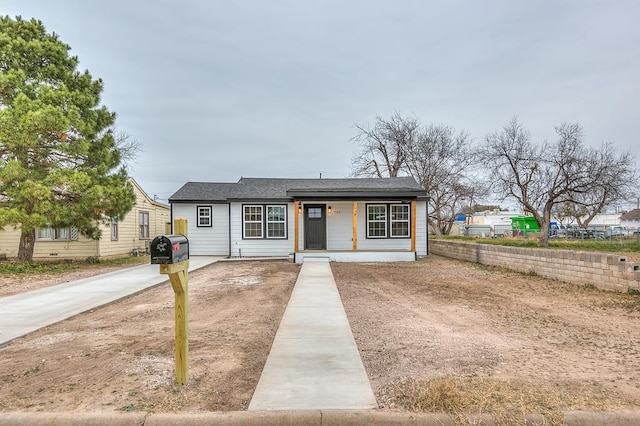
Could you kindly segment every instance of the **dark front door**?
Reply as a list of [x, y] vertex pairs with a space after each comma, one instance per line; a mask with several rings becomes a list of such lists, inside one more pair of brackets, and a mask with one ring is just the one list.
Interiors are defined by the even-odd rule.
[[304, 247], [308, 250], [326, 250], [326, 218], [325, 205], [314, 205], [304, 204]]

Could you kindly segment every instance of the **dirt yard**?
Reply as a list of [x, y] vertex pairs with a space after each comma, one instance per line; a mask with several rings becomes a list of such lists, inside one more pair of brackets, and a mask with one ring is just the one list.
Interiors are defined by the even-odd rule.
[[[243, 410], [247, 407], [260, 375], [299, 269], [297, 265], [281, 262], [221, 262], [189, 274], [189, 384], [184, 387], [174, 387], [174, 295], [170, 284], [162, 285], [138, 295], [81, 315], [15, 340], [0, 350], [0, 411], [75, 411], [104, 410], [173, 412]], [[33, 289], [36, 285], [32, 280], [29, 286]], [[50, 283], [48, 278], [41, 285]]]
[[[333, 271], [359, 348], [380, 407], [389, 410], [444, 411], [490, 411], [506, 406], [526, 411], [547, 411], [557, 409], [611, 410], [640, 407], [640, 296], [609, 293], [433, 256], [415, 263], [379, 264], [332, 264]], [[190, 381], [186, 387], [173, 386], [173, 292], [168, 284], [52, 326], [16, 340], [0, 350], [0, 411], [80, 411], [84, 410], [182, 412], [247, 409], [299, 269], [298, 265], [282, 262], [222, 262], [190, 274]], [[51, 283], [45, 279], [29, 288]]]

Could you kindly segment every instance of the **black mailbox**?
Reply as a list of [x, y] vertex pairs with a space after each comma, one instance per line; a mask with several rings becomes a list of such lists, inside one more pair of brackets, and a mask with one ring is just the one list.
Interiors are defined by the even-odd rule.
[[182, 235], [162, 235], [153, 239], [150, 246], [151, 264], [175, 264], [189, 259], [189, 252], [188, 239]]

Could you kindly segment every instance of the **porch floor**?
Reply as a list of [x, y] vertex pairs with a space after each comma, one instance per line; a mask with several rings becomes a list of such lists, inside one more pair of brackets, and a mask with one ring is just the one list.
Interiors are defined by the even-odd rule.
[[341, 262], [393, 262], [404, 261], [407, 262], [417, 260], [417, 252], [408, 250], [360, 250], [356, 251], [344, 250], [302, 250], [293, 254], [295, 263], [303, 263], [313, 258], [325, 258], [330, 261]]

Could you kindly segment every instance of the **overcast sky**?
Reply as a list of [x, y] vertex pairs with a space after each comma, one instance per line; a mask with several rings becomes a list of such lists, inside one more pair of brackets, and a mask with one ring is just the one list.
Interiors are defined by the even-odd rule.
[[351, 158], [357, 147], [350, 140], [357, 132], [353, 124], [372, 125], [376, 116], [389, 117], [395, 112], [416, 116], [424, 123], [445, 124], [468, 132], [478, 142], [517, 115], [535, 139], [554, 139], [553, 126], [563, 121], [578, 121], [583, 125], [588, 145], [612, 142], [619, 151], [631, 151], [640, 159], [640, 1], [491, 1], [344, 1], [311, 0], [287, 1], [168, 1], [2, 0], [0, 14], [41, 19], [49, 32], [56, 32], [80, 60], [80, 68], [104, 80], [103, 104], [118, 115], [117, 127], [142, 143], [143, 151], [129, 172], [149, 194], [164, 201], [187, 181], [237, 181], [241, 176], [256, 177], [348, 177]]

